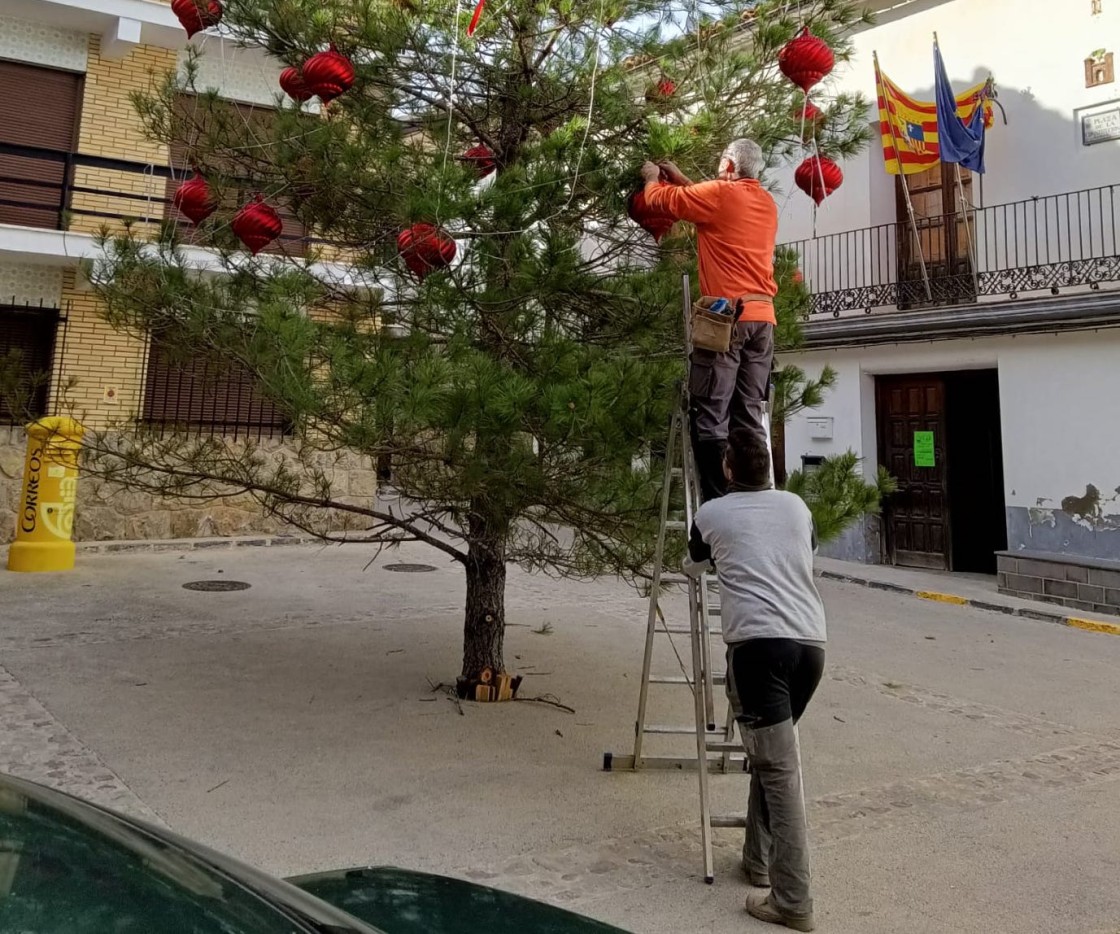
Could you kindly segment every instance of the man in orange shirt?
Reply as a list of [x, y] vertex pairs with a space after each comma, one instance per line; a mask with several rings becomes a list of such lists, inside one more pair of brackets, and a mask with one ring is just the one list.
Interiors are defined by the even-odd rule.
[[[736, 139], [724, 150], [717, 179], [693, 184], [674, 164], [645, 162], [642, 169], [646, 204], [696, 225], [700, 286], [703, 296], [727, 298], [738, 311], [729, 351], [723, 354], [695, 347], [692, 353], [689, 379], [695, 452], [704, 501], [726, 493], [722, 454], [730, 431], [745, 427], [764, 434], [763, 407], [767, 397], [773, 356], [775, 318], [773, 300], [777, 291], [773, 266], [778, 217], [777, 205], [757, 179], [766, 162], [761, 149], [752, 139]], [[666, 186], [656, 184], [663, 176], [673, 184]]]

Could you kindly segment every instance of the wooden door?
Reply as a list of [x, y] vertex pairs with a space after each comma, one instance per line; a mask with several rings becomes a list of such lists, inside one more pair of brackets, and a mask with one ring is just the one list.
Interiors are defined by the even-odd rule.
[[[947, 481], [945, 383], [941, 377], [929, 375], [899, 377], [880, 377], [877, 381], [877, 415], [880, 461], [898, 481], [899, 490], [885, 502], [883, 517], [890, 563], [902, 566], [948, 570], [951, 565], [951, 541]], [[928, 462], [928, 454], [920, 448], [929, 435], [915, 436], [932, 431], [932, 467], [919, 465]]]
[[[974, 224], [975, 211], [962, 212], [955, 165], [939, 163], [926, 171], [897, 178], [897, 199], [900, 306], [910, 307], [929, 304], [953, 304], [976, 300], [967, 224]], [[966, 202], [972, 204], [972, 172], [961, 168], [961, 184]], [[917, 237], [909, 221], [903, 184], [907, 185], [914, 212]], [[930, 282], [931, 297], [927, 300], [921, 269], [923, 257]]]

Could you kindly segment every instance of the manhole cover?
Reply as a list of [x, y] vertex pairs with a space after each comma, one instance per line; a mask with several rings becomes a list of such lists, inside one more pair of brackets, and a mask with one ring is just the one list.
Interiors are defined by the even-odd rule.
[[437, 570], [437, 567], [425, 564], [405, 563], [397, 563], [397, 564], [384, 565], [384, 569], [388, 571], [408, 573], [417, 573], [432, 572]]
[[251, 585], [246, 582], [231, 580], [204, 580], [200, 581], [194, 581], [183, 584], [183, 588], [193, 591], [214, 592], [222, 592], [239, 591], [249, 589]]

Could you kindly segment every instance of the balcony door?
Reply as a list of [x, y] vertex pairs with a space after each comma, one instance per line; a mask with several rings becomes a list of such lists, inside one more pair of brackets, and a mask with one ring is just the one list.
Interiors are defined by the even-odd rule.
[[[908, 308], [926, 305], [958, 304], [975, 301], [976, 295], [968, 244], [968, 233], [961, 207], [954, 165], [940, 163], [923, 172], [896, 178], [898, 232], [899, 306]], [[966, 201], [972, 203], [972, 172], [961, 168], [961, 179]], [[903, 184], [908, 186], [917, 226], [917, 242], [908, 215]], [[930, 295], [927, 299], [921, 270], [919, 246], [930, 282]], [[974, 213], [967, 221], [973, 224]]]
[[76, 73], [0, 60], [0, 223], [60, 230], [63, 226], [70, 159], [75, 147], [81, 104], [83, 76]]

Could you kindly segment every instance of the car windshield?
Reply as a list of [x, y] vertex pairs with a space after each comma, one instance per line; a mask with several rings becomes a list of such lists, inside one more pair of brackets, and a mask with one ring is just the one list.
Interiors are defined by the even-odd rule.
[[348, 928], [324, 927], [269, 901], [176, 845], [139, 831], [107, 813], [61, 797], [57, 807], [11, 783], [0, 783], [0, 931], [28, 934], [204, 934], [301, 934]]

